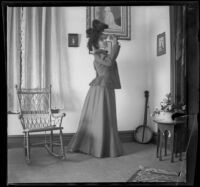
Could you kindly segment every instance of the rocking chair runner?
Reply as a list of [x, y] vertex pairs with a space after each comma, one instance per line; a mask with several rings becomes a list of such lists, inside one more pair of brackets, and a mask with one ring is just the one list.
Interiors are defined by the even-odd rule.
[[[16, 84], [16, 87], [18, 98], [20, 109], [20, 113], [19, 118], [21, 122], [23, 129], [24, 137], [24, 141], [25, 157], [28, 164], [30, 163], [30, 150], [31, 146], [38, 145], [44, 145], [44, 146], [51, 155], [56, 157], [58, 158], [65, 159], [65, 153], [64, 149], [62, 129], [63, 129], [62, 124], [62, 120], [65, 115], [65, 113], [59, 114], [52, 114], [51, 109], [51, 84], [49, 88], [37, 89], [20, 89]], [[46, 141], [37, 143], [31, 144], [30, 141], [30, 133], [34, 133], [37, 132], [45, 132], [45, 140]], [[60, 143], [57, 143], [53, 141], [53, 131], [56, 131], [55, 130], [59, 131]], [[60, 146], [61, 154], [56, 154], [53, 150], [53, 146], [55, 145]], [[46, 131], [50, 131], [50, 141], [47, 141], [46, 136]]]

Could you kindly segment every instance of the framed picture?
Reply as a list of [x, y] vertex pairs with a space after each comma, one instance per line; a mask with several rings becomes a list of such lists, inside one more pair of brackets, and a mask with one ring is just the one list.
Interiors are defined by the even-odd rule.
[[68, 34], [68, 46], [71, 47], [78, 47], [79, 45], [79, 39], [78, 34]]
[[162, 33], [157, 35], [157, 56], [162, 56], [160, 55], [166, 54], [166, 41], [165, 32]]
[[131, 20], [130, 11], [130, 6], [97, 6], [93, 7], [87, 7], [87, 21], [86, 26], [87, 24], [87, 29], [91, 27], [92, 27], [92, 23], [93, 19], [97, 19], [102, 22], [108, 25], [110, 27], [104, 31], [107, 34], [113, 34], [117, 36], [119, 38], [117, 39], [126, 40], [130, 40], [131, 38], [131, 29], [130, 18]]

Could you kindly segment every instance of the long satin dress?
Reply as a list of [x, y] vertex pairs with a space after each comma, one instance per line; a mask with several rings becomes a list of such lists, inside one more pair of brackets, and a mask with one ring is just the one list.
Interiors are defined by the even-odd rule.
[[[111, 81], [112, 77], [116, 78], [118, 74], [115, 58], [111, 58], [112, 62], [107, 67], [107, 64], [102, 67], [102, 63], [106, 63], [108, 62], [94, 61], [94, 65], [97, 75], [95, 79], [90, 83], [90, 87], [88, 92], [83, 106], [79, 123], [78, 129], [76, 133], [72, 138], [70, 142], [67, 147], [68, 152], [80, 152], [92, 155], [95, 157], [115, 157], [123, 155], [123, 147], [118, 134], [117, 124], [116, 107], [115, 93], [114, 88], [120, 88], [120, 83], [115, 80]], [[107, 80], [102, 74], [98, 72], [98, 68], [104, 68], [103, 71], [108, 70], [109, 74], [111, 74], [111, 78], [107, 78], [110, 76], [106, 76]], [[103, 54], [101, 59], [105, 59], [105, 54]], [[117, 49], [113, 49], [113, 53], [115, 54]], [[116, 80], [119, 81], [119, 78]]]

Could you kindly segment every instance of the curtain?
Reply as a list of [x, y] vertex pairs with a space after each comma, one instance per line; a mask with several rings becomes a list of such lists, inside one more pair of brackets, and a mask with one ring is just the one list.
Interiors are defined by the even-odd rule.
[[186, 36], [185, 31], [186, 33], [185, 14], [185, 6], [172, 6], [174, 7], [170, 7], [171, 26], [172, 50], [175, 50], [171, 53], [172, 57], [172, 67], [174, 68], [172, 78], [173, 76], [173, 82], [174, 86], [173, 87], [173, 91], [174, 99], [176, 104], [185, 104], [186, 102], [186, 58], [185, 54], [186, 42]]
[[7, 11], [7, 95], [8, 111], [18, 112], [17, 101], [17, 93], [16, 95], [15, 85], [20, 83], [20, 34], [20, 9], [18, 8], [8, 8]]
[[47, 87], [50, 83], [52, 86], [52, 108], [62, 108], [60, 109], [68, 108], [70, 104], [69, 99], [70, 89], [68, 84], [69, 80], [67, 59], [66, 54], [66, 41], [62, 39], [66, 37], [64, 16], [64, 11], [62, 7], [9, 7], [7, 10], [7, 42], [8, 46], [7, 51], [8, 62], [7, 62], [8, 80], [7, 84], [8, 90], [8, 111], [18, 112], [17, 98], [15, 88], [15, 84], [19, 85], [23, 88], [42, 88]]

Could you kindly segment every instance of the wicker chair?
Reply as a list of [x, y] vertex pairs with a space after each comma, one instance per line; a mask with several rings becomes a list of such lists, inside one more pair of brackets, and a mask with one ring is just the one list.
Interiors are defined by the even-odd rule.
[[[20, 108], [20, 113], [19, 118], [21, 122], [23, 128], [24, 138], [24, 146], [26, 162], [30, 165], [30, 150], [31, 146], [43, 145], [47, 149], [48, 153], [57, 158], [64, 159], [66, 158], [64, 149], [62, 129], [63, 129], [62, 124], [62, 120], [66, 113], [58, 114], [52, 114], [51, 105], [51, 87], [42, 89], [21, 89], [16, 85], [17, 94]], [[44, 132], [44, 142], [32, 143], [31, 145], [30, 138], [30, 133]], [[59, 137], [60, 141], [56, 143], [53, 139], [53, 131], [59, 131]], [[60, 147], [61, 154], [55, 153], [54, 148], [53, 150], [54, 145]], [[50, 132], [48, 138], [46, 132]]]

